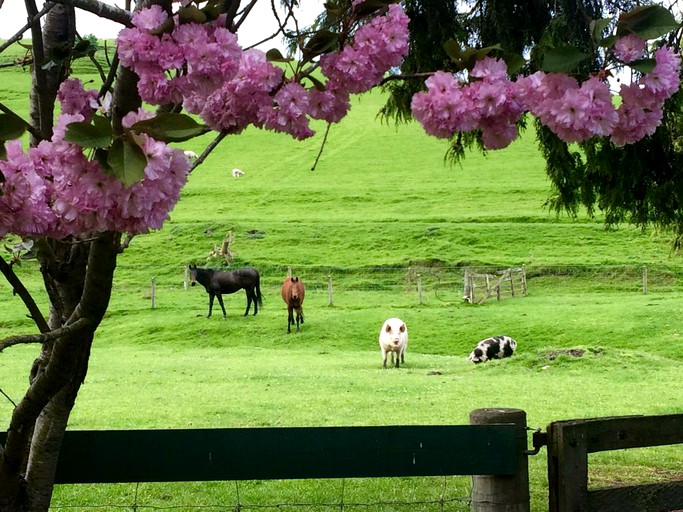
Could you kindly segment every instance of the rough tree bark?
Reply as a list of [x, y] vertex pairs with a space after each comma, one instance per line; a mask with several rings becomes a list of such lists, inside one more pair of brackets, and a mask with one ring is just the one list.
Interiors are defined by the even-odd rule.
[[[108, 232], [91, 234], [64, 240], [42, 239], [36, 242], [37, 257], [50, 303], [47, 324], [29, 298], [25, 299], [40, 333], [0, 341], [0, 351], [16, 343], [37, 342], [41, 344], [41, 350], [31, 369], [28, 390], [13, 410], [4, 447], [0, 446], [0, 512], [46, 512], [49, 508], [60, 445], [78, 392], [86, 376], [91, 348], [96, 330], [108, 308], [117, 256], [121, 250], [121, 233]], [[66, 75], [62, 65], [41, 67], [57, 54], [64, 57], [64, 49], [73, 47], [75, 31], [73, 7], [55, 5], [47, 16], [43, 26], [36, 20], [31, 27], [35, 62], [31, 91], [30, 122], [33, 128], [32, 145], [51, 137], [57, 88]], [[120, 117], [141, 105], [137, 92], [137, 78], [128, 70], [118, 69], [112, 112], [114, 130], [120, 132]], [[28, 15], [35, 15], [38, 11], [33, 0], [26, 0]], [[11, 274], [11, 267], [3, 262], [3, 273]]]

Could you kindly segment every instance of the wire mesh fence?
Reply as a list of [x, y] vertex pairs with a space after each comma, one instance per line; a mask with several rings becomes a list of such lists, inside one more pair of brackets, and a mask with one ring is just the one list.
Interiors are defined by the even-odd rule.
[[[486, 294], [488, 300], [499, 300], [514, 296], [533, 294], [555, 295], [581, 293], [623, 293], [646, 294], [683, 292], [683, 265], [527, 265], [495, 266], [489, 265], [467, 266], [438, 264], [428, 265], [366, 267], [345, 267], [266, 265], [256, 266], [261, 275], [261, 288], [272, 293], [279, 293], [279, 288], [288, 274], [298, 275], [304, 282], [308, 292], [327, 293], [329, 305], [333, 305], [338, 294], [363, 292], [396, 293], [411, 296], [414, 304], [460, 303], [466, 300], [471, 291], [468, 276], [490, 276], [486, 283], [482, 279], [476, 284], [478, 297]], [[159, 291], [189, 287], [185, 267], [130, 266], [126, 268], [126, 278], [115, 281], [115, 290], [145, 289], [152, 302]], [[486, 286], [497, 284], [497, 277], [511, 271], [515, 279], [523, 271], [523, 281], [505, 282], [500, 283], [501, 290], [487, 290]], [[238, 267], [231, 267], [224, 270], [233, 270]]]
[[61, 511], [104, 512], [199, 511], [203, 512], [248, 511], [292, 511], [329, 512], [342, 511], [365, 512], [462, 512], [470, 510], [470, 477], [443, 476], [429, 477], [314, 480], [211, 482], [74, 485], [58, 486], [50, 510], [56, 512]]

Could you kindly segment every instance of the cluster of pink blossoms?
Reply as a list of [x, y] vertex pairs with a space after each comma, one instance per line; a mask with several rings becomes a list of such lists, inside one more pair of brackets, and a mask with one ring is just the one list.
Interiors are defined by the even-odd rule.
[[[526, 111], [530, 112], [565, 142], [581, 142], [596, 136], [608, 136], [618, 147], [635, 142], [654, 132], [661, 121], [663, 104], [679, 89], [680, 57], [669, 48], [663, 47], [654, 52], [655, 68], [635, 82], [621, 87], [621, 103], [618, 109], [614, 106], [608, 84], [597, 77], [591, 77], [580, 85], [575, 79], [564, 74], [539, 72], [512, 82], [507, 78], [505, 63], [492, 58], [486, 58], [476, 64], [470, 75], [477, 80], [462, 85], [453, 75], [442, 72], [437, 73], [426, 81], [428, 91], [413, 96], [412, 111], [427, 133], [436, 137], [449, 138], [455, 133], [481, 130], [484, 144], [489, 150], [507, 147], [517, 136], [516, 122]], [[614, 52], [625, 62], [630, 62], [644, 55], [645, 41], [632, 34], [616, 43]]]
[[[140, 233], [159, 228], [178, 199], [181, 187], [185, 184], [190, 166], [189, 160], [180, 149], [174, 149], [143, 134], [142, 148], [148, 158], [143, 180], [127, 188], [120, 180], [104, 173], [97, 162], [87, 160], [80, 146], [64, 141], [65, 128], [69, 123], [90, 119], [97, 106], [95, 93], [85, 91], [78, 80], [66, 80], [60, 88], [58, 97], [63, 107], [50, 141], [43, 141], [25, 153], [19, 140], [6, 142], [7, 160], [0, 160], [0, 171], [5, 177], [0, 198], [0, 237], [10, 232], [23, 237], [47, 236], [57, 238], [86, 232], [111, 230]], [[128, 126], [152, 115], [141, 111], [124, 117], [124, 125]]]
[[122, 63], [133, 70], [140, 78], [138, 89], [143, 100], [153, 104], [182, 102], [187, 111], [199, 115], [213, 130], [239, 133], [249, 124], [290, 134], [299, 140], [314, 134], [309, 127], [309, 118], [338, 122], [350, 108], [349, 94], [366, 91], [378, 83], [389, 69], [399, 65], [408, 48], [408, 18], [398, 5], [391, 5], [385, 14], [373, 17], [355, 32], [352, 43], [339, 52], [321, 57], [321, 67], [328, 80], [325, 90], [307, 89], [297, 82], [285, 80], [282, 70], [267, 61], [264, 53], [258, 50], [241, 51], [236, 36], [221, 26], [224, 18], [209, 24], [176, 24], [172, 31], [159, 36], [150, 34], [167, 20], [167, 15], [157, 4], [138, 12], [133, 18], [134, 27], [122, 30], [118, 37], [118, 52]]
[[524, 111], [524, 106], [519, 97], [519, 91], [507, 76], [507, 68], [504, 62], [489, 57], [477, 62], [471, 73], [477, 80], [468, 85], [461, 84], [453, 74], [439, 71], [426, 81], [428, 91], [414, 95], [412, 102], [412, 113], [423, 126], [427, 134], [442, 138], [450, 138], [454, 133], [481, 130], [484, 143], [489, 149], [499, 149], [505, 147], [518, 136], [516, 122]]

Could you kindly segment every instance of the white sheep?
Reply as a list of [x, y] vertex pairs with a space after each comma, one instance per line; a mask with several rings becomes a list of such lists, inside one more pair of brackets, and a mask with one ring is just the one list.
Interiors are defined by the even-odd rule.
[[197, 160], [198, 156], [194, 151], [189, 150], [185, 150], [184, 153], [190, 160], [192, 162], [196, 160]]
[[391, 353], [391, 363], [394, 364], [394, 353], [396, 353], [395, 367], [399, 369], [399, 359], [401, 364], [405, 364], [404, 357], [408, 341], [408, 331], [405, 322], [398, 318], [390, 318], [384, 322], [379, 334], [379, 343], [382, 354], [383, 364], [383, 368], [386, 368], [387, 357], [387, 353]]
[[244, 175], [244, 172], [241, 170], [237, 168], [233, 168], [235, 169], [232, 169], [232, 176], [235, 178], [239, 178], [239, 177]]

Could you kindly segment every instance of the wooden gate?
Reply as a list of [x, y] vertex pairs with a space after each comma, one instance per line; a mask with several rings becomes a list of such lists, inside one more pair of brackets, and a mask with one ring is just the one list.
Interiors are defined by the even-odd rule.
[[548, 425], [547, 434], [548, 454], [549, 512], [586, 512], [590, 511], [611, 512], [636, 512], [671, 511], [683, 509], [683, 480], [646, 485], [617, 487], [588, 490], [588, 454], [595, 452], [683, 443], [683, 414], [658, 416], [631, 416], [554, 422]]
[[466, 302], [473, 303], [481, 303], [495, 295], [496, 299], [499, 300], [508, 292], [511, 297], [527, 294], [526, 272], [524, 266], [517, 268], [510, 268], [490, 274], [488, 273], [479, 273], [469, 268], [465, 269], [464, 280], [464, 289], [463, 298]]

